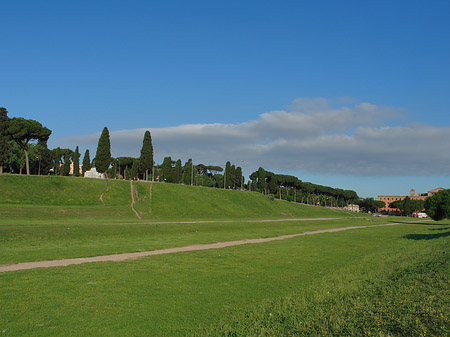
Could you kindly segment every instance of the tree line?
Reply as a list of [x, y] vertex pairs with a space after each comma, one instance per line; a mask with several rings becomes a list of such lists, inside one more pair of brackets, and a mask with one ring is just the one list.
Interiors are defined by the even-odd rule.
[[93, 167], [99, 172], [110, 178], [147, 180], [217, 188], [249, 190], [263, 193], [269, 197], [308, 204], [335, 207], [342, 207], [352, 203], [361, 202], [355, 191], [341, 189], [305, 182], [294, 176], [278, 174], [260, 168], [256, 171], [250, 174], [250, 180], [245, 183], [242, 168], [227, 161], [224, 167], [202, 164], [196, 164], [190, 159], [183, 164], [181, 159], [174, 160], [170, 156], [165, 158], [161, 164], [155, 164], [151, 135], [149, 131], [145, 132], [139, 157], [112, 157], [109, 131], [106, 126], [100, 135], [95, 156], [92, 160], [88, 149], [84, 153], [81, 172], [77, 169], [80, 165], [81, 156], [78, 145], [75, 150], [63, 148], [48, 149], [47, 144], [51, 131], [36, 121], [19, 118], [8, 118], [6, 108], [0, 108], [0, 172], [20, 173], [45, 175], [49, 174], [65, 176], [71, 175], [82, 176]]
[[276, 174], [260, 167], [258, 170], [250, 174], [249, 189], [252, 191], [257, 191], [269, 196], [276, 197], [281, 200], [285, 200], [314, 205], [334, 207], [344, 207], [349, 204], [357, 203], [359, 198], [356, 192], [352, 190], [346, 190], [305, 182], [296, 177], [291, 175]]

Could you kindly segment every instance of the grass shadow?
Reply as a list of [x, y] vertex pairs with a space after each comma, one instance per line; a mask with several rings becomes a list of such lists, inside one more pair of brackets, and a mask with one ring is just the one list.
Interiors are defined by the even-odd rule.
[[445, 232], [432, 234], [411, 234], [404, 236], [404, 238], [412, 240], [428, 240], [437, 239], [442, 237], [446, 237], [450, 236], [450, 231]]
[[425, 225], [430, 226], [443, 225], [441, 224], [434, 223], [434, 222], [429, 220], [425, 222], [417, 221], [397, 221], [391, 220], [388, 222], [393, 223], [399, 223], [410, 224]]

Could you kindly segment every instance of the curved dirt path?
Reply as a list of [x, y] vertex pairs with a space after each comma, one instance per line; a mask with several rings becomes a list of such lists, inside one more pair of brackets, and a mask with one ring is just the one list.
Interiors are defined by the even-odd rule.
[[143, 218], [139, 215], [139, 214], [135, 209], [134, 207], [135, 203], [135, 188], [132, 180], [130, 180], [130, 184], [131, 198], [131, 208], [132, 210], [139, 219]]
[[43, 268], [56, 267], [95, 262], [118, 261], [122, 261], [140, 258], [142, 257], [182, 252], [206, 250], [211, 249], [216, 249], [247, 244], [252, 244], [283, 240], [300, 236], [320, 234], [323, 233], [338, 232], [347, 230], [374, 227], [399, 225], [405, 223], [400, 222], [395, 223], [359, 226], [352, 226], [340, 228], [335, 228], [312, 231], [295, 234], [284, 235], [268, 238], [250, 239], [222, 242], [207, 244], [197, 244], [181, 247], [169, 248], [143, 252], [127, 253], [107, 255], [91, 257], [56, 260], [31, 262], [27, 262], [0, 266], [0, 272], [17, 271], [38, 268]]

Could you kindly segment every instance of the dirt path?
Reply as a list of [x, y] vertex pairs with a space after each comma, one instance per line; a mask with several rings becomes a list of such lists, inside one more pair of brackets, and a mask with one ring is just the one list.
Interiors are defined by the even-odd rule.
[[132, 180], [130, 180], [130, 184], [131, 198], [131, 208], [132, 210], [139, 219], [143, 218], [139, 215], [139, 214], [135, 209], [134, 207], [135, 203], [135, 188]]
[[64, 266], [95, 262], [118, 261], [130, 260], [148, 256], [167, 254], [181, 252], [196, 251], [229, 247], [247, 244], [252, 244], [283, 240], [300, 236], [343, 231], [348, 230], [384, 226], [392, 226], [401, 224], [405, 224], [400, 222], [399, 223], [395, 223], [360, 226], [353, 226], [312, 231], [295, 234], [277, 236], [277, 237], [253, 239], [248, 239], [208, 244], [198, 244], [181, 247], [169, 248], [151, 251], [131, 253], [127, 253], [90, 257], [58, 260], [31, 262], [19, 263], [11, 265], [4, 265], [0, 266], [0, 272], [24, 270], [38, 268], [43, 268]]

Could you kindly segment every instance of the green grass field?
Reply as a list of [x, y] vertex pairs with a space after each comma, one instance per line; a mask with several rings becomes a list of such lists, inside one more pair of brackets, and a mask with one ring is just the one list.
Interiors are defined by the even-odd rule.
[[[156, 256], [121, 262], [107, 262], [0, 273], [0, 335], [11, 336], [292, 336], [309, 335], [444, 336], [450, 334], [450, 238], [449, 223], [417, 221], [394, 226], [365, 228], [300, 237], [274, 242]], [[0, 175], [0, 189], [7, 192], [0, 201], [0, 264], [132, 252], [248, 238], [269, 237], [321, 229], [396, 222], [402, 218], [376, 218], [349, 214], [345, 212], [270, 200], [259, 194], [154, 183], [150, 202], [148, 183], [137, 184], [139, 201], [136, 207], [143, 216], [139, 220], [131, 210], [130, 182], [121, 181], [103, 181], [55, 177], [20, 177]], [[334, 218], [325, 220], [263, 222], [257, 219], [321, 218]], [[179, 223], [185, 220], [203, 220], [198, 223]], [[60, 198], [60, 192], [72, 198]]]

